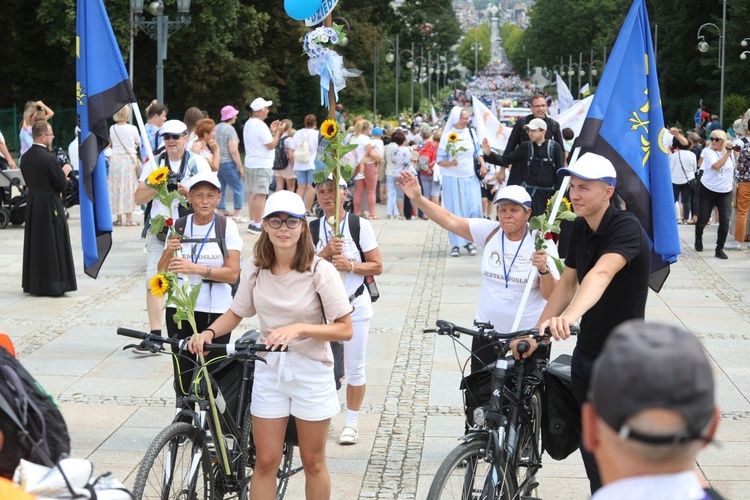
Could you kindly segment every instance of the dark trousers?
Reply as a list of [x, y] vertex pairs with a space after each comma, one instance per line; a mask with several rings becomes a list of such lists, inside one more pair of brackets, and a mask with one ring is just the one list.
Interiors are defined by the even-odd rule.
[[[587, 394], [592, 372], [594, 362], [597, 357], [582, 353], [576, 348], [573, 354], [571, 364], [571, 379], [573, 395], [581, 407], [587, 399]], [[594, 455], [583, 447], [581, 442], [580, 450], [587, 476], [590, 482], [590, 489], [592, 494], [600, 488], [602, 484], [597, 464]]]
[[688, 182], [684, 184], [673, 184], [674, 202], [680, 201], [682, 211], [681, 218], [684, 220], [690, 220], [692, 211], [692, 215], [697, 215], [698, 211], [697, 206], [697, 197], [693, 195], [693, 190]]
[[717, 233], [717, 241], [716, 250], [723, 250], [728, 233], [731, 214], [731, 206], [732, 192], [718, 193], [711, 190], [700, 184], [698, 219], [695, 228], [695, 235], [697, 240], [702, 238], [704, 229], [710, 217], [713, 207], [718, 208], [719, 222], [719, 227]]
[[[177, 358], [172, 357], [174, 373], [174, 384], [176, 396], [180, 396], [184, 393], [189, 393], [190, 384], [192, 381], [193, 370], [196, 366], [197, 356], [192, 354], [185, 348]], [[177, 325], [173, 318], [175, 309], [171, 308], [166, 308], [166, 325], [169, 338], [185, 339], [191, 336], [193, 332], [188, 321], [183, 321], [181, 330]], [[198, 333], [209, 327], [221, 314], [215, 313], [208, 313], [195, 311], [195, 316]], [[226, 334], [213, 340], [212, 343], [227, 344], [230, 339], [230, 335]], [[210, 353], [205, 356], [207, 362], [217, 356], [221, 356], [221, 353]], [[209, 370], [216, 369], [220, 363], [216, 362]], [[172, 348], [172, 352], [177, 353], [178, 348]]]

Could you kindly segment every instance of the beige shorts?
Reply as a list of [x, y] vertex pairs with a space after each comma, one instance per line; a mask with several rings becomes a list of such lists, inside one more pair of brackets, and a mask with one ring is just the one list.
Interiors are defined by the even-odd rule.
[[250, 169], [246, 169], [246, 175], [248, 180], [249, 192], [253, 194], [262, 194], [267, 195], [270, 193], [269, 188], [271, 184], [273, 176], [273, 170], [269, 168], [254, 168]]

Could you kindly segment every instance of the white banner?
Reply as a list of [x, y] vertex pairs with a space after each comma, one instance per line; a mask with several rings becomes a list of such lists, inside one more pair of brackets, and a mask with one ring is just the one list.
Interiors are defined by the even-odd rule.
[[572, 105], [574, 100], [572, 95], [568, 87], [564, 81], [561, 77], [559, 73], [556, 74], [556, 79], [558, 98], [558, 109], [559, 113], [562, 113]]
[[486, 137], [492, 148], [502, 153], [507, 145], [508, 138], [512, 129], [502, 124], [489, 108], [488, 108], [480, 101], [476, 97], [472, 97], [472, 104], [474, 112], [474, 123], [480, 140]]
[[337, 4], [339, 0], [323, 0], [322, 4], [320, 8], [314, 15], [306, 19], [305, 22], [306, 26], [314, 26], [321, 23], [325, 18], [333, 9]]
[[571, 128], [576, 136], [580, 134], [582, 126], [587, 114], [594, 96], [590, 95], [584, 99], [576, 102], [566, 110], [558, 115], [556, 119], [560, 125], [561, 130], [566, 127]]
[[438, 117], [437, 117], [435, 109], [433, 104], [433, 106], [431, 106], [431, 116], [432, 124], [437, 124], [439, 121]]

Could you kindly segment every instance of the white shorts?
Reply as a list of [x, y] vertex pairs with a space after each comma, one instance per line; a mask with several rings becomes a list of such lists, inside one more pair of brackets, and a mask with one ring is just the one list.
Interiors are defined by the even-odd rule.
[[319, 361], [315, 361], [293, 351], [283, 353], [267, 353], [266, 358], [268, 364], [256, 361], [251, 403], [251, 413], [254, 417], [265, 418], [280, 418], [292, 415], [303, 420], [312, 421], [319, 421], [332, 418], [341, 411], [335, 388], [333, 368]]
[[149, 281], [158, 271], [158, 263], [162, 255], [165, 248], [165, 242], [158, 239], [157, 236], [149, 232], [146, 238], [147, 256], [146, 281], [146, 289], [150, 291]]

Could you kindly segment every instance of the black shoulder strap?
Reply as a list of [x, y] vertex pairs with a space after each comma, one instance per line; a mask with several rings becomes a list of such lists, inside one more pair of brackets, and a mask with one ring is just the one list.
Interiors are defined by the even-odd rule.
[[533, 157], [533, 144], [531, 140], [527, 141], [528, 148], [527, 163], [527, 167], [529, 167]]
[[174, 225], [175, 230], [181, 235], [184, 235], [187, 220], [188, 216], [184, 216], [179, 218], [175, 220]]
[[313, 247], [316, 249], [319, 241], [319, 237], [320, 225], [322, 218], [318, 218], [309, 223], [309, 228], [313, 243]]
[[359, 240], [361, 231], [360, 217], [353, 214], [347, 214], [348, 218], [350, 233], [355, 244], [360, 254], [362, 262], [366, 262], [366, 258], [361, 248]]
[[[225, 215], [221, 214], [215, 214], [216, 221], [215, 224], [215, 238], [208, 239], [207, 241], [212, 241], [218, 244], [224, 257], [228, 257], [228, 248], [226, 244], [226, 233], [227, 219]], [[179, 234], [184, 236], [188, 216], [182, 217], [178, 219], [174, 222], [174, 228]], [[182, 240], [185, 242], [189, 242], [191, 240]]]

